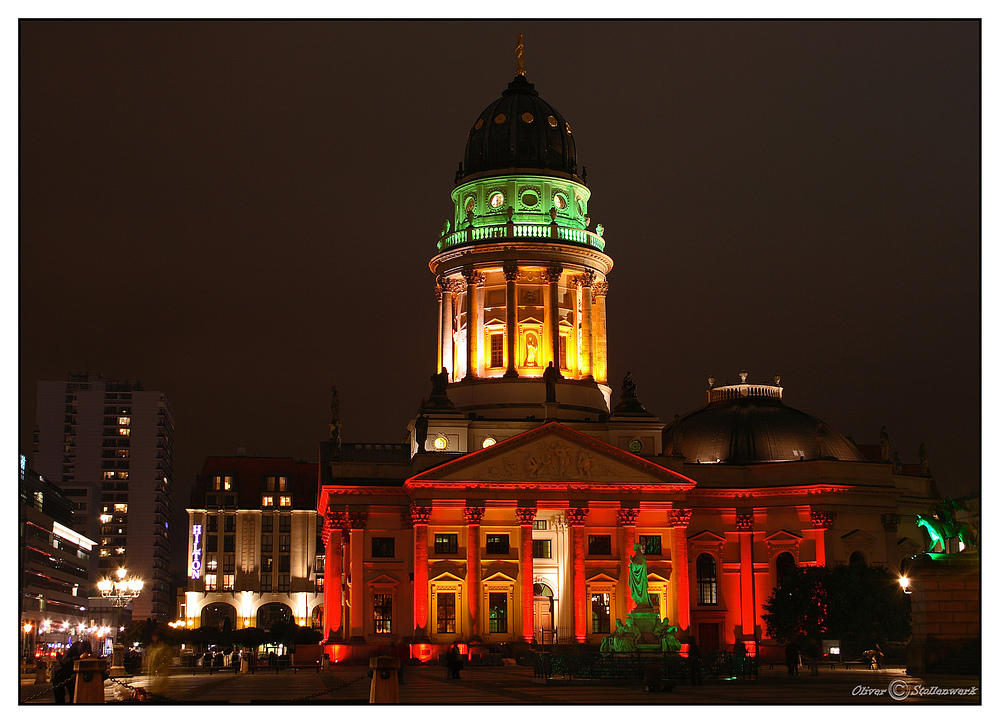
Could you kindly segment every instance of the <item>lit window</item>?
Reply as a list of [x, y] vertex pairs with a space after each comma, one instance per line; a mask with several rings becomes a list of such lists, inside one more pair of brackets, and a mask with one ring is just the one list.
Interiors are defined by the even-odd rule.
[[532, 540], [533, 548], [533, 558], [552, 559], [551, 545], [552, 541], [549, 539]]
[[120, 427], [118, 430], [118, 435], [121, 436], [130, 436], [130, 428], [128, 427]]
[[228, 591], [234, 591], [235, 574], [225, 574], [223, 577], [223, 590]]
[[108, 480], [114, 479], [115, 475], [114, 471], [105, 471], [103, 474], [103, 479]]
[[118, 425], [122, 426], [126, 426], [126, 427], [130, 425], [130, 417], [124, 416], [118, 418]]
[[279, 505], [282, 507], [291, 507], [291, 496], [279, 496]]
[[492, 208], [496, 209], [502, 207], [505, 201], [505, 197], [503, 193], [499, 192], [494, 192], [489, 198], [489, 203]]
[[448, 445], [448, 441], [447, 437], [443, 435], [438, 435], [434, 440], [433, 446], [437, 450], [443, 450], [447, 449]]
[[437, 633], [456, 633], [455, 593], [437, 593]]
[[554, 204], [559, 210], [563, 210], [567, 208], [567, 202], [566, 197], [561, 194], [555, 194], [554, 199]]
[[458, 551], [458, 534], [435, 534], [434, 541], [434, 552], [436, 555], [449, 554], [456, 554]]
[[548, 520], [541, 520], [537, 519], [533, 521], [532, 528], [534, 530], [538, 530], [542, 531], [547, 530], [547, 526]]
[[646, 555], [652, 555], [657, 556], [662, 555], [661, 538], [659, 535], [651, 536], [647, 536], [639, 535], [639, 543], [643, 548]]
[[110, 550], [106, 548], [101, 548], [99, 553], [100, 557], [106, 557], [110, 556]]
[[592, 633], [611, 633], [610, 610], [610, 594], [606, 593], [600, 593], [591, 595], [592, 611]]
[[388, 634], [392, 633], [392, 594], [374, 594], [373, 601], [374, 623], [375, 628], [374, 633], [379, 634]]
[[128, 449], [121, 449], [117, 450], [117, 456], [121, 458], [129, 458], [130, 456], [130, 450]]
[[117, 471], [116, 475], [117, 479], [128, 479], [129, 475], [128, 471]]
[[217, 574], [212, 574], [206, 574], [204, 578], [205, 578], [205, 591], [217, 591]]
[[503, 367], [504, 337], [502, 333], [489, 334], [490, 344], [490, 366], [496, 368]]
[[123, 503], [116, 503], [114, 506], [114, 513], [128, 513], [128, 505]]
[[717, 605], [717, 584], [716, 573], [717, 571], [716, 562], [713, 556], [707, 553], [703, 553], [697, 557], [696, 565], [698, 593], [698, 603], [706, 605]]
[[491, 592], [488, 599], [489, 609], [489, 633], [507, 633], [507, 594], [502, 592], [498, 593]]
[[268, 508], [273, 507], [274, 503], [273, 500], [273, 496], [269, 495], [263, 495], [262, 498], [262, 507]]

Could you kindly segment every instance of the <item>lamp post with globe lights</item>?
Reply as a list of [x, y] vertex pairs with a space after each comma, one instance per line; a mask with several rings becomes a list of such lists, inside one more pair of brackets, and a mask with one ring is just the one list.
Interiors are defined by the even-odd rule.
[[115, 579], [105, 578], [100, 580], [97, 585], [103, 598], [107, 598], [115, 611], [115, 632], [113, 648], [112, 665], [110, 672], [110, 676], [122, 676], [125, 672], [123, 664], [124, 656], [124, 647], [119, 641], [119, 634], [121, 626], [121, 611], [141, 594], [144, 582], [136, 577], [129, 577], [126, 568], [119, 568], [115, 573]]

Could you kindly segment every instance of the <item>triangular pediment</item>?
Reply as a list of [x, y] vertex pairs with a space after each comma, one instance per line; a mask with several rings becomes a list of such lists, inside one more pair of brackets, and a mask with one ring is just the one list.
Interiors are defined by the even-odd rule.
[[487, 567], [482, 576], [482, 581], [485, 582], [491, 581], [496, 582], [500, 581], [511, 582], [516, 582], [518, 572], [516, 563], [496, 563]]
[[464, 576], [460, 576], [451, 571], [446, 570], [436, 575], [432, 569], [429, 573], [429, 581], [439, 583], [443, 582], [447, 583], [456, 582], [464, 582]]
[[618, 578], [603, 570], [597, 569], [599, 570], [592, 571], [590, 575], [587, 576], [586, 581], [591, 583], [598, 582], [618, 583]]
[[647, 573], [648, 581], [652, 582], [669, 583], [670, 574], [669, 570], [656, 567], [648, 566]]
[[869, 543], [876, 540], [875, 536], [859, 529], [856, 529], [840, 537], [846, 542], [865, 543]]
[[602, 441], [556, 422], [551, 422], [423, 472], [407, 481], [408, 487], [425, 487], [438, 484], [478, 482], [515, 483], [530, 488], [533, 483], [581, 483], [636, 485], [661, 487], [665, 490], [686, 490], [694, 487], [695, 481]]
[[542, 320], [535, 318], [531, 316], [527, 316], [520, 319], [519, 322], [522, 325], [542, 325]]
[[802, 541], [802, 536], [783, 529], [776, 532], [766, 536], [764, 540], [771, 543], [792, 542]]
[[437, 561], [429, 565], [428, 575], [430, 580], [465, 580], [466, 563], [457, 561]]
[[499, 316], [493, 315], [484, 320], [484, 325], [504, 325], [506, 321]]
[[397, 585], [401, 582], [396, 578], [386, 573], [382, 573], [366, 582], [370, 585], [385, 584]]
[[688, 538], [689, 542], [718, 543], [724, 543], [726, 538], [711, 531], [705, 530]]

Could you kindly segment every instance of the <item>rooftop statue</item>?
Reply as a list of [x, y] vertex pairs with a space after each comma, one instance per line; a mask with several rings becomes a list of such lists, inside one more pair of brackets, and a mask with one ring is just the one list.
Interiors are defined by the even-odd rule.
[[644, 548], [640, 543], [633, 546], [634, 555], [629, 558], [629, 587], [632, 599], [638, 607], [651, 607], [648, 591], [648, 582], [647, 565], [644, 553]]

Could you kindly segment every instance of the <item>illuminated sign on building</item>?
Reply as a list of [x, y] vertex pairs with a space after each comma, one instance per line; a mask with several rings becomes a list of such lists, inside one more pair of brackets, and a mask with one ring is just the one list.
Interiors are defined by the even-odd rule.
[[192, 527], [193, 541], [191, 557], [191, 579], [200, 579], [201, 575], [201, 552], [200, 543], [202, 528], [201, 524], [197, 524]]

